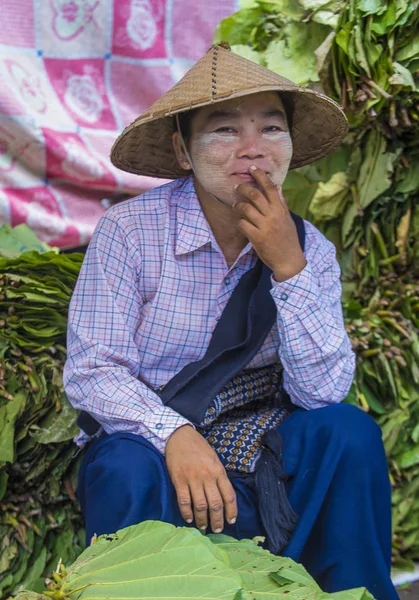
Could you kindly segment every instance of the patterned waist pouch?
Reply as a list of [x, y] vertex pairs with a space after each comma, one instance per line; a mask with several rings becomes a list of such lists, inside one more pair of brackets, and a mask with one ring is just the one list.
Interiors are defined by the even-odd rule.
[[261, 454], [262, 446], [262, 439], [265, 433], [274, 430], [292, 410], [288, 397], [284, 392], [282, 384], [283, 369], [281, 363], [276, 363], [267, 367], [244, 371], [232, 379], [215, 398], [210, 405], [198, 430], [207, 440], [217, 453], [227, 471], [236, 471], [242, 473], [252, 473]]
[[298, 519], [288, 500], [286, 489], [287, 476], [283, 462], [283, 441], [276, 428], [293, 409], [290, 401], [282, 386], [283, 370], [280, 362], [267, 367], [241, 372], [229, 382], [217, 395], [211, 403], [198, 430], [207, 440], [214, 449], [225, 467], [230, 478], [241, 476], [249, 487], [255, 490], [258, 500], [259, 512], [266, 534], [265, 547], [275, 554], [280, 553], [289, 541]]
[[[197, 429], [213, 448], [223, 464], [230, 478], [240, 476], [248, 486], [256, 492], [261, 520], [266, 534], [265, 547], [275, 554], [280, 553], [285, 547], [290, 538], [298, 520], [298, 516], [292, 508], [288, 499], [285, 485], [288, 479], [283, 462], [283, 441], [277, 430], [278, 425], [292, 412], [294, 408], [283, 388], [283, 368], [280, 362], [266, 367], [243, 371], [230, 380], [210, 403], [200, 424]], [[154, 391], [160, 392], [164, 386]]]

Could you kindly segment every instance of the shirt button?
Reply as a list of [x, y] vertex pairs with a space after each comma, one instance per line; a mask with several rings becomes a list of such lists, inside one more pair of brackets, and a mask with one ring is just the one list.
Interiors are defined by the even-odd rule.
[[283, 301], [286, 301], [288, 298], [288, 294], [284, 292], [283, 292], [280, 297]]
[[157, 423], [155, 427], [156, 429], [161, 430], [163, 428], [163, 424], [161, 423]]
[[226, 286], [230, 284], [231, 280], [231, 279], [227, 277], [227, 278], [224, 279], [224, 283]]

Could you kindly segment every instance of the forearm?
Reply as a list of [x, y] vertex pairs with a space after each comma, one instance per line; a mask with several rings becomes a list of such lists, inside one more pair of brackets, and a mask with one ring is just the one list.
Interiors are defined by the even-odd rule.
[[307, 409], [320, 407], [342, 401], [347, 395], [352, 382], [355, 368], [355, 356], [352, 350], [350, 341], [344, 327], [340, 302], [340, 283], [336, 278], [326, 293], [319, 286], [309, 264], [301, 273], [291, 279], [273, 286], [272, 294], [278, 310], [277, 324], [280, 340], [278, 354], [284, 368], [284, 386], [295, 404]]
[[143, 436], [151, 442], [160, 452], [164, 453], [167, 441], [176, 430], [189, 422], [173, 410], [163, 405], [159, 396], [136, 377], [122, 361], [122, 357], [116, 356], [114, 352], [111, 360], [103, 351], [95, 354], [85, 348], [86, 354], [81, 359], [80, 352], [70, 353], [64, 371], [65, 390], [70, 401], [76, 409], [88, 412], [102, 425], [106, 433], [124, 431]]

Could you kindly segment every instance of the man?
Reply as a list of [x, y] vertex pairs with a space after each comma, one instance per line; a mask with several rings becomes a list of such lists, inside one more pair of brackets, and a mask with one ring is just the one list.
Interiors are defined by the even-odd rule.
[[268, 548], [302, 562], [327, 592], [365, 585], [380, 600], [398, 598], [389, 576], [391, 553], [390, 488], [380, 430], [370, 418], [355, 407], [339, 404], [348, 394], [356, 363], [342, 320], [340, 274], [333, 246], [312, 225], [291, 214], [280, 188], [289, 169], [314, 161], [336, 148], [346, 132], [346, 120], [340, 108], [327, 97], [299, 87], [279, 76], [216, 45], [174, 87], [124, 131], [113, 147], [112, 160], [117, 166], [136, 173], [171, 178], [175, 181], [110, 209], [99, 224], [91, 242], [71, 304], [68, 335], [68, 360], [65, 371], [66, 391], [74, 406], [84, 411], [80, 426], [93, 437], [81, 467], [78, 495], [86, 520], [87, 536], [109, 532], [150, 518], [240, 537], [265, 536]]

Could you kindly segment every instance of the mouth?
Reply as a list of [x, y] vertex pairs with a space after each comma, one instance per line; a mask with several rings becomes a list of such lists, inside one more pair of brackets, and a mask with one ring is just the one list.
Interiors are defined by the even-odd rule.
[[233, 176], [238, 178], [242, 181], [247, 182], [253, 182], [255, 181], [254, 177], [247, 172], [243, 172], [239, 173], [233, 173]]
[[[256, 181], [254, 177], [247, 171], [242, 171], [244, 172], [236, 172], [231, 175], [238, 178], [243, 182], [247, 182], [256, 183]], [[269, 176], [268, 172], [265, 173]]]

